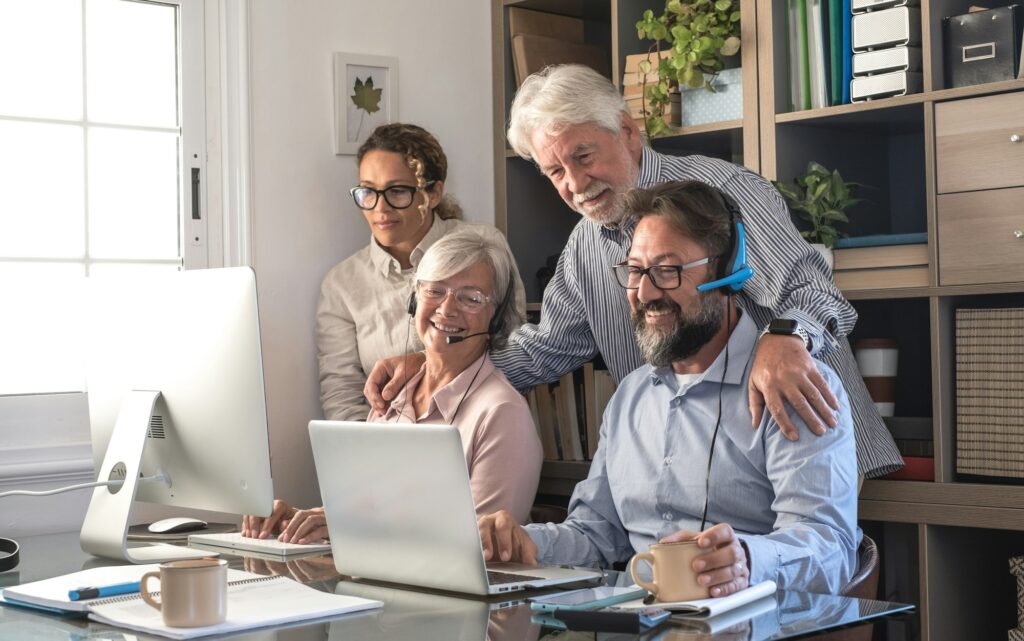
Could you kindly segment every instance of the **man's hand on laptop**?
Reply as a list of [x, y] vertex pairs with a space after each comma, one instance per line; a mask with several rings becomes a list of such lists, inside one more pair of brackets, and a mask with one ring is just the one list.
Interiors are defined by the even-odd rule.
[[537, 562], [536, 558], [537, 548], [528, 535], [526, 531], [508, 511], [503, 510], [492, 514], [482, 516], [478, 518], [478, 523], [485, 561], [519, 562], [535, 566]]
[[409, 377], [416, 373], [425, 361], [425, 356], [421, 351], [404, 355], [378, 360], [369, 375], [364, 386], [364, 395], [373, 409], [382, 414], [386, 412], [390, 403], [404, 386]]
[[750, 574], [749, 566], [750, 562], [745, 548], [728, 523], [720, 523], [702, 532], [682, 530], [661, 539], [662, 543], [676, 542], [696, 539], [699, 547], [708, 550], [693, 560], [694, 570], [698, 572], [698, 581], [701, 585], [710, 586], [709, 592], [712, 597], [724, 597], [735, 593], [748, 587]]

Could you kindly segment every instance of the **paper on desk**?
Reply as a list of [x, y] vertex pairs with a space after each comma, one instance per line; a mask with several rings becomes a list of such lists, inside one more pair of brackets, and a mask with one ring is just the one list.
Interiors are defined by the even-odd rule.
[[221, 624], [192, 628], [172, 628], [164, 625], [160, 612], [138, 599], [93, 606], [88, 617], [99, 622], [176, 639], [186, 639], [337, 616], [343, 614], [383, 607], [382, 601], [323, 592], [284, 577], [232, 585], [228, 588], [227, 619]]
[[656, 602], [652, 604], [645, 604], [643, 599], [625, 602], [616, 606], [623, 609], [639, 609], [655, 607], [671, 611], [675, 615], [702, 617], [712, 617], [716, 616], [775, 593], [777, 588], [775, 581], [765, 581], [740, 591], [732, 595], [724, 597], [675, 602]]

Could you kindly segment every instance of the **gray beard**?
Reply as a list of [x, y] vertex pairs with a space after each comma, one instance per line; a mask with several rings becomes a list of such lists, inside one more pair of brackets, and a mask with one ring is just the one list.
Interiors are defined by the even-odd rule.
[[[633, 313], [633, 323], [637, 342], [645, 361], [653, 366], [658, 368], [670, 366], [673, 362], [693, 356], [715, 336], [721, 327], [723, 316], [722, 307], [702, 292], [697, 313], [691, 317], [686, 317], [675, 302], [664, 298], [639, 306]], [[645, 314], [648, 311], [658, 311], [672, 309], [677, 313], [676, 321], [671, 329], [666, 332], [646, 326]]]

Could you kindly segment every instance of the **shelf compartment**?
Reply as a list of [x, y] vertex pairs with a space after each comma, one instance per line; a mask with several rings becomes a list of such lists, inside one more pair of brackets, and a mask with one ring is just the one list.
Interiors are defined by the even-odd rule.
[[727, 123], [716, 123], [680, 129], [680, 134], [656, 138], [651, 143], [652, 147], [660, 153], [683, 156], [697, 154], [721, 159], [739, 164], [744, 164], [744, 153], [742, 121], [727, 121]]
[[1017, 627], [1016, 579], [1009, 573], [1008, 557], [1020, 554], [1023, 548], [1019, 534], [1001, 530], [952, 527], [930, 525], [925, 528], [922, 546], [927, 569], [922, 576], [926, 595], [925, 607], [929, 614], [925, 636], [930, 641], [959, 641], [965, 639], [989, 639], [1006, 638], [1007, 630]]

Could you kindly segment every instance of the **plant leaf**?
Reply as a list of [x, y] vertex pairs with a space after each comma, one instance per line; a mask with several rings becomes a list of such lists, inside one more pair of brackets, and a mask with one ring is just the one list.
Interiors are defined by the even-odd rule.
[[353, 89], [354, 93], [350, 97], [357, 108], [371, 114], [381, 110], [379, 105], [383, 89], [374, 89], [373, 77], [368, 77], [365, 83], [357, 76]]

